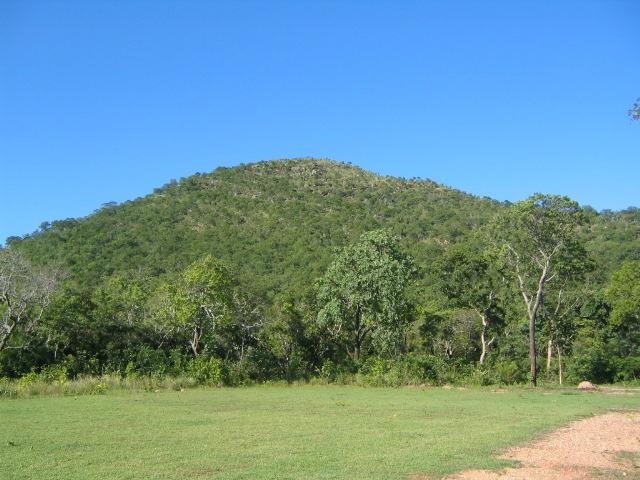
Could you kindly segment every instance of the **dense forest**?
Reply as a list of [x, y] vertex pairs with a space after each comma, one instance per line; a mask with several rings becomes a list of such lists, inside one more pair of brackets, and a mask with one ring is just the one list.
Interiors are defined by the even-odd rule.
[[345, 163], [310, 158], [260, 162], [174, 180], [145, 197], [120, 204], [108, 203], [87, 218], [54, 221], [23, 237], [10, 237], [0, 256], [0, 377], [38, 376], [52, 378], [110, 374], [126, 376], [189, 376], [202, 383], [237, 385], [255, 381], [316, 379], [395, 385], [407, 383], [505, 383], [634, 381], [640, 377], [640, 209], [598, 212], [562, 196], [537, 194], [513, 204], [475, 197], [427, 180], [380, 176]]

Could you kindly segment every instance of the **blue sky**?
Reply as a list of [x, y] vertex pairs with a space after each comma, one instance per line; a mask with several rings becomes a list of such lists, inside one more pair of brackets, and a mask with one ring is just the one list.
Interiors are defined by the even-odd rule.
[[4, 0], [0, 5], [0, 239], [34, 231], [42, 221], [87, 215], [104, 203], [141, 197], [169, 180], [244, 162], [299, 156], [326, 157], [349, 162], [382, 174], [428, 178], [475, 194], [516, 201], [534, 192], [561, 193], [601, 210], [640, 206], [640, 125], [625, 114], [640, 93], [640, 3], [636, 1], [417, 1], [211, 2], [139, 1], [45, 2]]

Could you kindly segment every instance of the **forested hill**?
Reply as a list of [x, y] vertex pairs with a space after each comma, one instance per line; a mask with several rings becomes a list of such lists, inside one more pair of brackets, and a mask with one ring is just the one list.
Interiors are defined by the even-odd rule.
[[106, 205], [88, 218], [52, 222], [40, 231], [19, 241], [13, 238], [10, 242], [39, 263], [60, 262], [82, 285], [96, 285], [113, 273], [142, 268], [153, 276], [181, 270], [204, 254], [210, 253], [231, 265], [244, 287], [261, 296], [292, 289], [298, 291], [323, 273], [334, 250], [356, 240], [363, 232], [382, 227], [389, 228], [401, 237], [403, 245], [421, 264], [426, 264], [445, 245], [469, 234], [471, 230], [487, 221], [501, 205], [496, 202], [477, 198], [426, 180], [408, 180], [377, 175], [347, 164], [325, 160], [298, 159], [261, 162], [232, 168], [219, 168], [209, 174], [198, 174], [169, 183], [146, 197], [116, 205]]
[[[43, 225], [40, 231], [22, 238], [12, 237], [8, 243], [24, 252], [36, 263], [61, 263], [71, 282], [84, 287], [97, 286], [115, 272], [142, 271], [152, 277], [183, 270], [190, 263], [208, 252], [229, 264], [244, 289], [267, 300], [279, 292], [302, 293], [322, 274], [329, 263], [335, 247], [342, 247], [356, 240], [362, 232], [383, 227], [391, 230], [400, 237], [402, 246], [423, 269], [431, 264], [449, 244], [469, 239], [470, 234], [493, 217], [505, 205], [489, 199], [475, 197], [427, 180], [380, 176], [348, 164], [331, 161], [305, 158], [262, 162], [230, 168], [219, 168], [209, 174], [198, 174], [169, 183], [145, 197], [119, 204], [108, 204], [86, 218], [57, 221]], [[640, 215], [637, 209], [617, 213], [586, 210], [593, 221], [589, 233], [588, 245], [605, 274], [617, 267], [624, 258], [637, 257], [640, 250]], [[422, 286], [428, 289], [429, 281], [423, 277]], [[523, 198], [533, 192], [523, 192]]]

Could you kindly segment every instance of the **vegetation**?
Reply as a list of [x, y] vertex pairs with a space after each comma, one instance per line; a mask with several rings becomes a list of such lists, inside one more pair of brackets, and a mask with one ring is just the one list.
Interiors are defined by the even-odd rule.
[[162, 393], [127, 393], [73, 397], [43, 397], [20, 402], [7, 400], [0, 402], [0, 478], [11, 480], [20, 478], [82, 480], [110, 478], [185, 479], [289, 478], [298, 479], [406, 478], [415, 473], [433, 478], [467, 468], [497, 468], [507, 463], [494, 457], [500, 450], [578, 417], [594, 414], [609, 408], [638, 408], [639, 397], [557, 391], [538, 392], [520, 389], [496, 392], [486, 389], [457, 390], [433, 389], [387, 389], [315, 386], [293, 387], [266, 386], [237, 389], [192, 390]]
[[639, 98], [628, 112], [630, 117], [634, 120], [640, 120], [640, 98]]
[[357, 244], [345, 248], [339, 253], [317, 285], [319, 307], [318, 324], [329, 332], [335, 342], [347, 344], [345, 350], [355, 363], [359, 362], [362, 349], [368, 337], [372, 338], [372, 348], [381, 353], [387, 353], [399, 347], [408, 321], [408, 306], [404, 297], [404, 292], [408, 282], [415, 273], [415, 268], [411, 260], [399, 250], [397, 243], [385, 231], [375, 231], [363, 235]]
[[[561, 196], [535, 195], [514, 205], [471, 196], [426, 180], [381, 177], [349, 165], [326, 160], [300, 159], [256, 163], [175, 180], [145, 197], [118, 205], [109, 203], [89, 217], [44, 223], [34, 234], [9, 238], [0, 255], [0, 378], [47, 377], [56, 370], [62, 380], [105, 375], [122, 380], [188, 378], [190, 384], [239, 385], [272, 380], [352, 382], [375, 385], [467, 383], [574, 382], [586, 379], [598, 382], [633, 381], [640, 377], [638, 275], [640, 256], [640, 210], [633, 208], [620, 212], [596, 212]], [[546, 366], [538, 366], [537, 357], [546, 354]]]

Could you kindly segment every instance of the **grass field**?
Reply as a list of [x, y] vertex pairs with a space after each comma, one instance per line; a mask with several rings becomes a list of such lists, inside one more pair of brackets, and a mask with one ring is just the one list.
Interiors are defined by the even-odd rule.
[[307, 386], [289, 387], [263, 386], [246, 388], [188, 390], [183, 392], [129, 393], [72, 397], [46, 397], [0, 400], [0, 478], [4, 480], [23, 479], [208, 479], [405, 479], [412, 474], [424, 474], [436, 477], [467, 468], [494, 468], [504, 464], [492, 457], [501, 449], [576, 418], [611, 409], [640, 409], [640, 395], [613, 395], [519, 389], [497, 392], [488, 389], [448, 390], [437, 388], [378, 389], [341, 386]]

